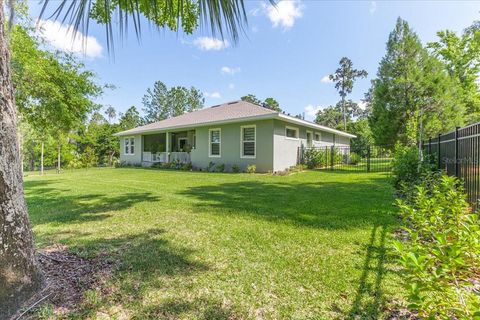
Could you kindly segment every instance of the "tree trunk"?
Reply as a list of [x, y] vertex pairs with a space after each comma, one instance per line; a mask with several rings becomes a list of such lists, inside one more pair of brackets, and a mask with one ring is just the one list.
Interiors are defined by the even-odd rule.
[[40, 175], [43, 175], [44, 173], [44, 143], [42, 140], [41, 145], [41, 152], [40, 169]]
[[345, 101], [345, 97], [342, 97], [342, 105], [343, 117], [344, 127], [344, 131], [346, 131], [347, 127], [346, 114]]
[[113, 165], [113, 158], [115, 151], [111, 151], [109, 154], [108, 163], [109, 161], [109, 166], [112, 167]]
[[0, 319], [7, 319], [29, 298], [41, 287], [42, 279], [36, 260], [32, 234], [28, 218], [27, 209], [24, 197], [19, 148], [19, 142], [17, 136], [15, 103], [10, 73], [10, 59], [8, 49], [4, 15], [4, 1], [0, 0]]
[[58, 144], [57, 151], [57, 173], [60, 173], [61, 167], [61, 146], [62, 145]]

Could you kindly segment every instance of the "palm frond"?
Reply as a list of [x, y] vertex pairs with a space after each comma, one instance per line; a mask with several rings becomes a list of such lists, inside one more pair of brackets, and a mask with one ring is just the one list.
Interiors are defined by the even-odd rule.
[[[129, 22], [132, 21], [137, 38], [141, 38], [141, 16], [145, 17], [152, 23], [160, 27], [167, 25], [171, 29], [179, 30], [183, 27], [185, 20], [189, 18], [186, 14], [185, 8], [190, 8], [194, 5], [198, 6], [198, 21], [202, 27], [208, 27], [213, 35], [219, 35], [222, 39], [226, 36], [230, 37], [234, 43], [238, 42], [239, 36], [247, 24], [247, 15], [244, 4], [244, 0], [62, 0], [58, 1], [44, 0], [39, 20], [43, 17], [49, 5], [56, 6], [49, 19], [57, 20], [70, 25], [75, 36], [78, 31], [87, 35], [89, 28], [89, 22], [92, 17], [92, 9], [94, 5], [103, 14], [101, 23], [105, 23], [107, 42], [107, 47], [110, 52], [113, 48], [113, 28], [112, 13], [116, 12], [118, 16], [118, 31], [121, 38], [125, 37]], [[177, 20], [175, 28], [164, 21], [166, 17]], [[275, 5], [275, 0], [265, 0], [273, 5]]]

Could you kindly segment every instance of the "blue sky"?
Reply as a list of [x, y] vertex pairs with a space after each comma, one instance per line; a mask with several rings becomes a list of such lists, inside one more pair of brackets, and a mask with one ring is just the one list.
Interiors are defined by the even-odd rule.
[[[424, 43], [435, 40], [437, 31], [446, 29], [460, 31], [480, 18], [480, 1], [281, 1], [276, 9], [261, 1], [246, 1], [248, 16], [248, 29], [235, 46], [228, 38], [223, 42], [214, 38], [206, 31], [199, 30], [192, 35], [165, 31], [158, 31], [144, 24], [141, 42], [137, 41], [132, 29], [127, 39], [116, 41], [114, 57], [108, 54], [103, 27], [93, 24], [90, 28], [86, 49], [82, 47], [80, 38], [73, 41], [55, 22], [44, 23], [44, 34], [54, 47], [74, 51], [85, 51], [79, 55], [88, 68], [97, 73], [99, 82], [116, 85], [116, 89], [107, 91], [97, 102], [112, 106], [122, 113], [132, 104], [141, 109], [141, 100], [147, 88], [152, 86], [157, 79], [169, 85], [197, 86], [206, 96], [205, 106], [238, 99], [251, 92], [260, 98], [275, 97], [285, 111], [292, 114], [306, 112], [307, 119], [311, 119], [315, 110], [338, 102], [338, 95], [333, 84], [325, 81], [324, 77], [335, 70], [341, 57], [346, 56], [352, 60], [355, 67], [368, 70], [369, 78], [360, 80], [355, 85], [351, 100], [360, 101], [370, 86], [370, 80], [375, 76], [378, 64], [385, 52], [385, 44], [398, 16], [408, 21]], [[32, 1], [30, 11], [33, 17], [38, 17], [39, 7]], [[50, 8], [56, 4], [52, 0]]]

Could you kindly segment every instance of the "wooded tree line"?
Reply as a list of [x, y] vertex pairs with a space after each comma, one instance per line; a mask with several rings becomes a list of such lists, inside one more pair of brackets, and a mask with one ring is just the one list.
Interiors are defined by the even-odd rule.
[[329, 78], [334, 81], [342, 100], [334, 106], [330, 106], [318, 112], [315, 121], [320, 124], [346, 130], [360, 137], [353, 143], [388, 145], [392, 146], [398, 143], [405, 145], [414, 145], [438, 134], [452, 130], [456, 127], [480, 121], [480, 22], [475, 22], [459, 34], [452, 31], [439, 31], [437, 41], [423, 45], [418, 37], [405, 20], [398, 18], [395, 28], [390, 34], [386, 46], [386, 53], [380, 62], [376, 76], [372, 81], [372, 86], [365, 96], [363, 109], [356, 103], [346, 98], [352, 87], [356, 76], [365, 76], [364, 70], [354, 70], [348, 57], [340, 60], [340, 68]]

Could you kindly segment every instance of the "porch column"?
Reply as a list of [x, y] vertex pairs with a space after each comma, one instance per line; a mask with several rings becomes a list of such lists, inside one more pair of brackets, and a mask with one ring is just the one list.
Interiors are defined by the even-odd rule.
[[166, 134], [166, 162], [169, 163], [170, 161], [170, 132], [167, 131]]

